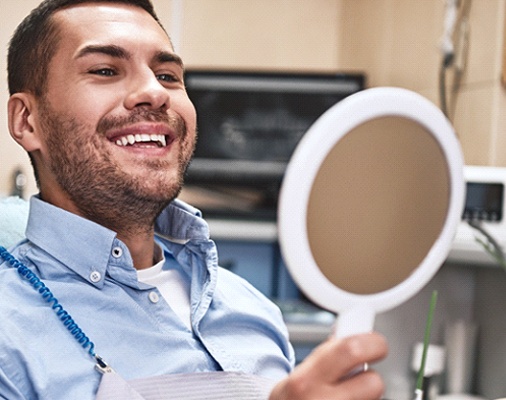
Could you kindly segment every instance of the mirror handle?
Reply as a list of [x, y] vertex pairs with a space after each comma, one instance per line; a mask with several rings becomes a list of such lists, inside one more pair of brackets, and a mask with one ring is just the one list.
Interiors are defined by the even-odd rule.
[[335, 331], [335, 335], [339, 338], [350, 336], [355, 334], [371, 332], [373, 330], [375, 315], [375, 311], [368, 307], [357, 306], [338, 314], [337, 321], [337, 325]]

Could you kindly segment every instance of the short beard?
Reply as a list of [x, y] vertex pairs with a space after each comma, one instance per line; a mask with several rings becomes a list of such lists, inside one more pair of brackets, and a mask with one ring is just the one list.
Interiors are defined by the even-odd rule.
[[[186, 125], [181, 117], [170, 117], [164, 112], [157, 112], [144, 109], [125, 118], [110, 118], [101, 120], [98, 125], [96, 134], [91, 136], [85, 132], [93, 131], [92, 127], [78, 122], [74, 117], [58, 114], [47, 101], [42, 101], [40, 110], [42, 118], [41, 124], [46, 136], [48, 151], [51, 157], [49, 167], [59, 185], [72, 201], [84, 217], [117, 232], [127, 235], [151, 232], [157, 215], [179, 194], [182, 187], [184, 175], [194, 150], [194, 138], [187, 131]], [[114, 127], [143, 120], [162, 121], [170, 124], [177, 136], [181, 150], [178, 156], [178, 170], [175, 178], [168, 181], [166, 173], [168, 166], [165, 162], [159, 160], [147, 161], [147, 165], [153, 172], [153, 179], [157, 181], [157, 190], [147, 190], [144, 180], [129, 175], [113, 160], [103, 140], [105, 130]]]

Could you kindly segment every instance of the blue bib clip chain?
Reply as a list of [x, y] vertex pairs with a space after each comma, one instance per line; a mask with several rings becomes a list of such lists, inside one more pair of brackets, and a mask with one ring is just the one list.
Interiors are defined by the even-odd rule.
[[51, 307], [64, 325], [72, 335], [85, 350], [88, 348], [88, 353], [94, 358], [97, 363], [95, 366], [98, 371], [102, 373], [113, 372], [112, 368], [98, 355], [94, 352], [94, 345], [79, 327], [67, 311], [63, 307], [54, 296], [50, 289], [45, 285], [37, 275], [11, 254], [4, 247], [0, 246], [0, 258], [7, 262], [11, 267], [16, 268], [20, 276], [26, 280], [42, 297], [48, 303], [52, 303]]

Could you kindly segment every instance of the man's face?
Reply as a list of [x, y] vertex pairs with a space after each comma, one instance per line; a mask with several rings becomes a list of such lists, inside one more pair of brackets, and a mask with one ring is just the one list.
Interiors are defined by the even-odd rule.
[[84, 4], [60, 11], [54, 16], [61, 30], [57, 51], [49, 66], [47, 92], [39, 103], [38, 118], [43, 142], [39, 156], [42, 194], [47, 193], [53, 203], [59, 203], [52, 193], [58, 193], [73, 205], [78, 213], [98, 212], [131, 203], [141, 206], [147, 201], [164, 203], [176, 196], [182, 183], [182, 176], [194, 150], [196, 122], [195, 110], [187, 95], [183, 81], [183, 66], [173, 50], [166, 34], [152, 17], [142, 9], [124, 5]]

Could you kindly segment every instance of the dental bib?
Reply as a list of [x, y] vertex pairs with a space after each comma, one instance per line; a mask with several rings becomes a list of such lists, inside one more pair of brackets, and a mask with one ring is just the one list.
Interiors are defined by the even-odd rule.
[[204, 398], [208, 400], [267, 400], [273, 387], [276, 382], [266, 378], [253, 375], [235, 372], [207, 372], [166, 375], [126, 381], [115, 371], [104, 373], [97, 393], [96, 400], [170, 400], [174, 399], [183, 400], [200, 400]]

